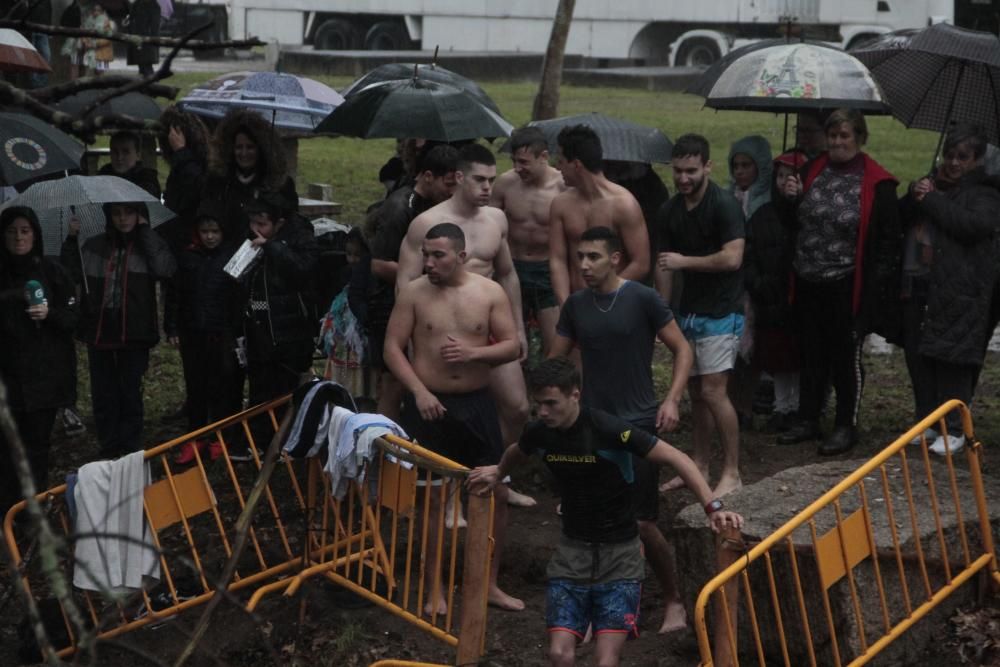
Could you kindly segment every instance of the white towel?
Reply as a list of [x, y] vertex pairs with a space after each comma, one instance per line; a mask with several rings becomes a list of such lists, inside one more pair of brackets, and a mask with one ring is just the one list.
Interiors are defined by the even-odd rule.
[[144, 489], [149, 481], [149, 472], [144, 460], [144, 453], [140, 451], [112, 461], [100, 461], [87, 464], [80, 468], [74, 493], [77, 509], [76, 534], [87, 536], [76, 539], [74, 585], [84, 590], [120, 592], [142, 588], [144, 577], [159, 579], [159, 560], [145, 516], [143, 507]]

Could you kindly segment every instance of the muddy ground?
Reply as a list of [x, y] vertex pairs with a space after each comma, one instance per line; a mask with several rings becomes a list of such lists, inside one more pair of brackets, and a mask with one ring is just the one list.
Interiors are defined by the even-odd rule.
[[[454, 651], [381, 610], [359, 604], [357, 599], [324, 583], [311, 583], [294, 599], [270, 598], [252, 618], [231, 604], [222, 606], [192, 664], [247, 666], [281, 665], [338, 666], [367, 665], [379, 659], [392, 658], [447, 663], [454, 661]], [[511, 512], [510, 543], [504, 555], [501, 586], [524, 599], [528, 608], [520, 614], [490, 610], [484, 664], [511, 667], [546, 665], [544, 621], [544, 569], [559, 529], [555, 498], [544, 470], [536, 466], [515, 475], [515, 485], [540, 500], [536, 507]], [[875, 453], [912, 423], [910, 392], [900, 354], [870, 357], [862, 426], [862, 443], [852, 456]], [[171, 663], [181, 650], [200, 613], [195, 609], [157, 628], [137, 631], [100, 647], [96, 664], [110, 667]], [[692, 631], [660, 636], [654, 632], [661, 621], [656, 580], [651, 577], [646, 581], [640, 620], [642, 636], [626, 645], [622, 664], [659, 667], [696, 664], [699, 660]], [[925, 627], [919, 624], [914, 631], [934, 633], [936, 650], [916, 665], [986, 664], [993, 659], [989, 651], [965, 664], [959, 653], [971, 643], [988, 647], [1000, 641], [997, 618], [983, 616], [983, 622], [970, 632], [972, 623]], [[748, 484], [783, 469], [815, 461], [814, 445], [776, 446], [774, 436], [749, 429], [743, 435], [742, 474]], [[993, 371], [1000, 357], [991, 353], [974, 410], [979, 438], [988, 446], [1000, 440], [1000, 372]], [[21, 603], [10, 591], [9, 575], [0, 582], [0, 665], [19, 665], [17, 626], [23, 615]], [[56, 434], [54, 480], [94, 456], [96, 449], [92, 437], [70, 440]], [[165, 413], [150, 423], [151, 444], [181, 434], [184, 422]], [[661, 500], [661, 524], [668, 533], [673, 515], [694, 499], [686, 490]], [[670, 440], [685, 450], [689, 447], [690, 431], [686, 423]], [[580, 664], [589, 664], [591, 645], [580, 648]], [[988, 454], [984, 465], [987, 474], [997, 474]]]

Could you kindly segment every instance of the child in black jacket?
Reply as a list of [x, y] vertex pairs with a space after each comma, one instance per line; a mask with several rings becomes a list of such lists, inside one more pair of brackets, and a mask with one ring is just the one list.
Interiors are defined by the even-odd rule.
[[[234, 243], [224, 238], [219, 214], [209, 203], [200, 207], [195, 219], [196, 239], [178, 255], [178, 270], [166, 293], [164, 328], [170, 343], [180, 348], [186, 391], [186, 408], [189, 430], [194, 430], [239, 412], [242, 407], [242, 389], [244, 374], [238, 363], [235, 348], [240, 306], [238, 285], [223, 270], [235, 250]], [[193, 441], [183, 445], [176, 459], [179, 464], [194, 460], [194, 446], [205, 447], [208, 441]]]

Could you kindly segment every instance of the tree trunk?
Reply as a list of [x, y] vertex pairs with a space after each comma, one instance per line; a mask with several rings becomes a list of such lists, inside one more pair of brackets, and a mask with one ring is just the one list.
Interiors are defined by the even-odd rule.
[[548, 47], [544, 59], [539, 90], [534, 102], [532, 116], [532, 120], [542, 120], [556, 117], [558, 110], [559, 96], [565, 49], [576, 0], [559, 0]]

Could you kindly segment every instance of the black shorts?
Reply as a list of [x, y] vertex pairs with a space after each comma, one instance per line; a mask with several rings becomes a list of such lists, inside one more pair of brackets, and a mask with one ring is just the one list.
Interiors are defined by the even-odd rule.
[[422, 419], [412, 394], [407, 393], [404, 397], [400, 423], [410, 436], [422, 446], [467, 467], [498, 464], [503, 452], [503, 444], [498, 415], [492, 394], [487, 387], [472, 392], [460, 394], [435, 394], [446, 410], [445, 418], [434, 421], [426, 421]]

